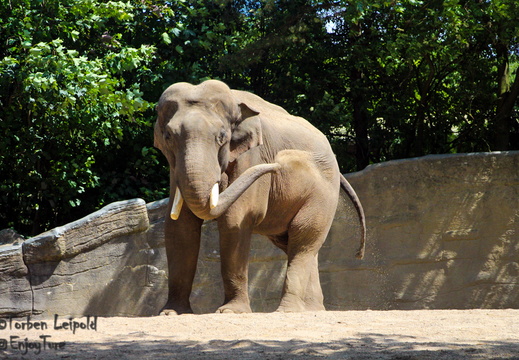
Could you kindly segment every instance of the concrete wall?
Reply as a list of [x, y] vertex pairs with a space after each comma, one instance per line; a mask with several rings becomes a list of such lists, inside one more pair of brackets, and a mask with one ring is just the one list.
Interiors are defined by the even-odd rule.
[[[433, 156], [374, 165], [359, 173], [347, 177], [358, 193], [367, 214], [368, 234], [367, 256], [363, 262], [355, 262], [335, 250], [342, 243], [340, 234], [348, 231], [344, 220], [335, 222], [327, 246], [322, 252], [321, 275], [329, 309], [420, 309], [519, 308], [519, 152], [440, 156]], [[351, 243], [352, 239], [348, 236], [344, 243]]]
[[[425, 157], [373, 165], [348, 177], [363, 203], [367, 217], [368, 239], [365, 260], [353, 258], [358, 244], [359, 229], [354, 209], [346, 199], [341, 200], [332, 229], [320, 254], [320, 272], [326, 306], [328, 310], [377, 309], [519, 308], [519, 152], [509, 152]], [[60, 315], [146, 316], [156, 314], [165, 302], [167, 293], [167, 272], [162, 234], [166, 200], [145, 204], [142, 200], [137, 199], [112, 204], [84, 218], [27, 240], [21, 244], [0, 246], [0, 315], [40, 314], [45, 317]], [[260, 236], [254, 236], [252, 245], [250, 268], [250, 295], [254, 311], [273, 311], [278, 305], [286, 267], [284, 254]], [[206, 222], [204, 228], [199, 263], [192, 296], [193, 309], [198, 313], [213, 312], [223, 301], [216, 223]]]

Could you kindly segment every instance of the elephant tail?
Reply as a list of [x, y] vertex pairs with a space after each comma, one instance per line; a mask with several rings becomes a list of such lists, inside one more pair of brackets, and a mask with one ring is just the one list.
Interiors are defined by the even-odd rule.
[[340, 178], [340, 183], [341, 187], [346, 193], [351, 200], [357, 212], [361, 226], [361, 233], [360, 246], [356, 254], [356, 258], [361, 259], [364, 257], [365, 250], [366, 234], [366, 223], [364, 211], [361, 203], [355, 191], [349, 183], [341, 173]]

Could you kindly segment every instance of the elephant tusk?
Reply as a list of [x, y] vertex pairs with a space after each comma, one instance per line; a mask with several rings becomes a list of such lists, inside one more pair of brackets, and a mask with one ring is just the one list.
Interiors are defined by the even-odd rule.
[[210, 198], [210, 207], [211, 209], [215, 208], [218, 204], [219, 198], [219, 185], [217, 182], [213, 187], [211, 191]]
[[183, 198], [181, 193], [178, 187], [176, 189], [175, 195], [172, 206], [170, 216], [172, 220], [177, 220], [179, 217], [182, 208], [183, 202]]

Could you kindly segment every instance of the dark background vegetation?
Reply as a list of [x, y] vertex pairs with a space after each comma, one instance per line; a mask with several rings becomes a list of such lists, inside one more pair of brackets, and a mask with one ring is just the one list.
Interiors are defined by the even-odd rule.
[[515, 0], [397, 0], [305, 1], [301, 0], [227, 1], [148, 0], [122, 1], [64, 0], [0, 0], [0, 191], [0, 229], [11, 227], [28, 236], [79, 218], [112, 201], [140, 197], [150, 202], [168, 195], [168, 174], [164, 158], [153, 146], [154, 105], [165, 87], [177, 81], [199, 82], [208, 78], [221, 79], [234, 88], [249, 90], [311, 121], [330, 138], [343, 172], [362, 169], [371, 163], [430, 154], [519, 149], [518, 95], [519, 3]]

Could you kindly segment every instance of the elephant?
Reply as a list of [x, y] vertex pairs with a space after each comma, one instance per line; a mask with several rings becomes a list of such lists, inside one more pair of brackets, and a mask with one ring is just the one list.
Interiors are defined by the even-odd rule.
[[216, 312], [223, 313], [251, 313], [248, 289], [248, 260], [252, 232], [263, 235], [286, 253], [288, 263], [280, 304], [276, 311], [289, 312], [324, 310], [323, 297], [318, 270], [318, 252], [326, 238], [334, 218], [341, 189], [348, 195], [355, 207], [361, 224], [361, 239], [357, 257], [362, 259], [365, 249], [366, 226], [364, 212], [356, 192], [341, 174], [334, 154], [326, 137], [305, 119], [291, 115], [281, 107], [268, 102], [249, 92], [230, 89], [225, 83], [217, 80], [208, 80], [196, 85], [176, 82], [164, 91], [157, 104], [157, 118], [154, 128], [154, 145], [166, 156], [170, 170], [170, 196], [164, 230], [168, 269], [168, 300], [161, 313], [166, 315], [193, 313], [189, 299], [196, 270], [203, 221], [216, 219], [218, 227], [222, 277], [224, 288], [224, 303]]

